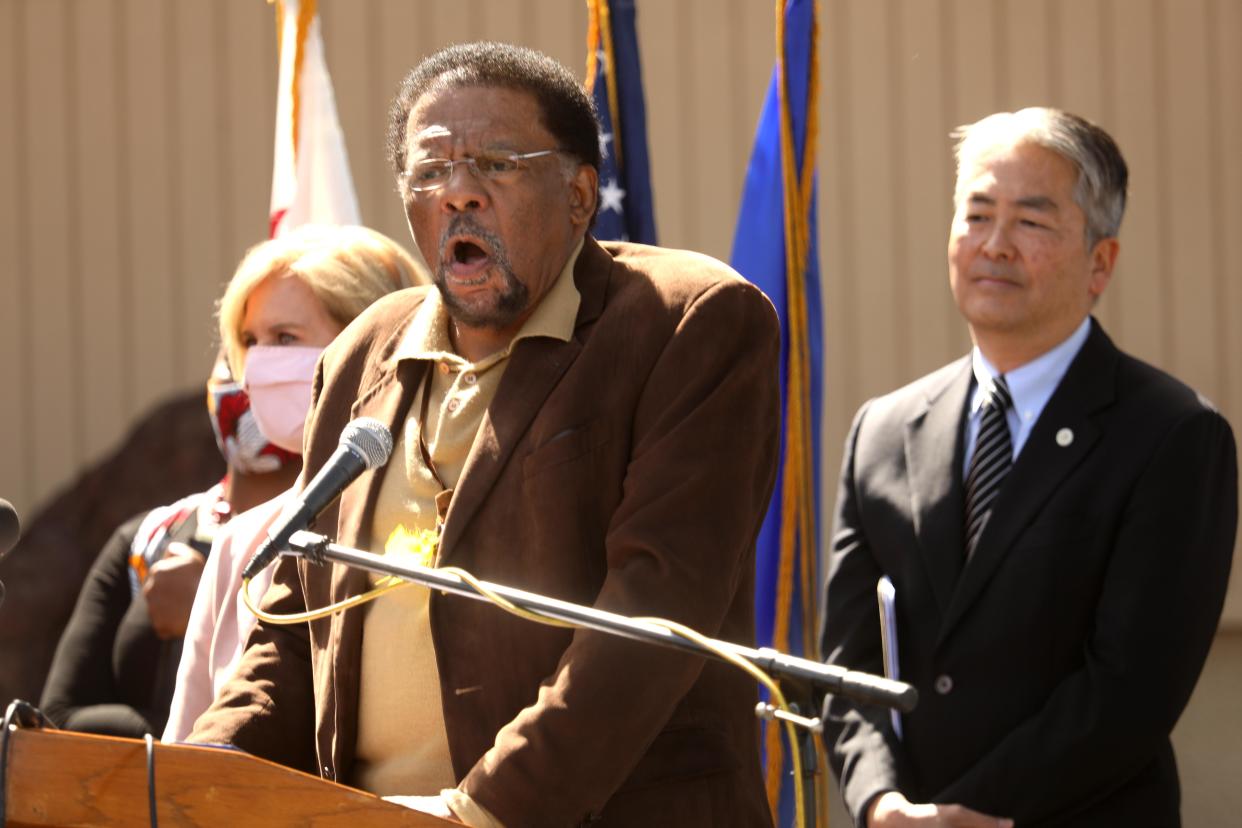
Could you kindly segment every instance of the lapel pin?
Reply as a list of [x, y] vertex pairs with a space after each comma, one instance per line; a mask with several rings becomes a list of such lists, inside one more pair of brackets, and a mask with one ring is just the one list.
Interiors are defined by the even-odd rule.
[[1074, 435], [1072, 430], [1068, 428], [1060, 428], [1056, 434], [1055, 438], [1058, 445], [1062, 447], [1068, 447], [1074, 441]]

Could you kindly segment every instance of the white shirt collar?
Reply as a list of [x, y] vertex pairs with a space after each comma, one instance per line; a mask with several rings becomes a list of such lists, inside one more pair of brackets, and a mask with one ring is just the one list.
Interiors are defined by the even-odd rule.
[[[1031, 424], [1036, 420], [1081, 348], [1090, 332], [1091, 320], [1089, 315], [1068, 337], [1055, 347], [1033, 360], [1005, 374], [1005, 378], [1014, 403], [1014, 412], [1022, 424]], [[971, 415], [976, 414], [983, 403], [984, 391], [998, 373], [976, 346], [972, 351], [972, 368], [976, 382], [970, 408]]]

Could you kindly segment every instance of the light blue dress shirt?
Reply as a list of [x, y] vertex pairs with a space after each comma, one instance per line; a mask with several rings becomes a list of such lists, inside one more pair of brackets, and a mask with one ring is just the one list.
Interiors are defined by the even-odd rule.
[[[1006, 412], [1015, 461], [1023, 447], [1035, 422], [1083, 345], [1090, 331], [1091, 321], [1089, 315], [1068, 338], [1041, 356], [1004, 375], [1015, 405]], [[980, 428], [984, 395], [983, 391], [998, 373], [977, 348], [972, 349], [972, 367], [975, 380], [969, 407], [963, 477], [967, 475]]]

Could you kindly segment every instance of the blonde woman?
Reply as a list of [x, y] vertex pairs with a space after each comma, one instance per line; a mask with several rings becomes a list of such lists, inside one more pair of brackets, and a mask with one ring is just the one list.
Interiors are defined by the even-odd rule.
[[[424, 272], [399, 245], [379, 233], [359, 227], [306, 227], [256, 246], [243, 259], [219, 303], [219, 335], [231, 369], [247, 393], [256, 426], [266, 440], [291, 453], [301, 454], [303, 425], [310, 402], [314, 368], [320, 352], [362, 310], [382, 295], [427, 280]], [[281, 509], [285, 494], [238, 516], [217, 535], [191, 611], [164, 741], [180, 741], [188, 735], [198, 715], [209, 706], [219, 686], [230, 677], [255, 618], [238, 598], [240, 571]], [[250, 586], [256, 596], [266, 589], [271, 574]]]

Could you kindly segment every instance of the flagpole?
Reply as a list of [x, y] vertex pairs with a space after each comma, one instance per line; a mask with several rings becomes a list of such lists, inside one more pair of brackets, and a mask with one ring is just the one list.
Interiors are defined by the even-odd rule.
[[269, 236], [273, 238], [306, 223], [345, 225], [362, 223], [324, 52], [317, 0], [269, 0], [275, 7], [279, 61], [271, 198], [269, 212]]

